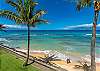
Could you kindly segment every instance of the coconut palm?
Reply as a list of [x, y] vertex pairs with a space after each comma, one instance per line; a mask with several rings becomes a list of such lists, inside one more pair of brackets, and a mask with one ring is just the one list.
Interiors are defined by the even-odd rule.
[[14, 2], [11, 0], [7, 0], [6, 2], [10, 5], [16, 9], [16, 12], [15, 12], [8, 10], [2, 10], [0, 11], [0, 15], [1, 17], [5, 17], [11, 20], [13, 20], [18, 24], [25, 24], [28, 28], [28, 45], [27, 58], [24, 65], [27, 66], [28, 64], [29, 55], [30, 45], [30, 27], [34, 27], [38, 24], [43, 23], [47, 23], [47, 21], [42, 19], [41, 18], [42, 15], [46, 14], [46, 11], [42, 10], [40, 10], [36, 11], [35, 8], [37, 4], [38, 6], [38, 3], [33, 1], [34, 0], [15, 0], [18, 2]]
[[[81, 8], [87, 7], [87, 6], [91, 6], [93, 4], [94, 5], [94, 21], [93, 21], [93, 26], [92, 26], [92, 40], [91, 40], [91, 71], [96, 71], [96, 62], [95, 62], [95, 47], [96, 47], [96, 25], [97, 25], [98, 15], [99, 14], [99, 7], [98, 8], [97, 1], [96, 0], [80, 0], [78, 1], [77, 8], [79, 11]], [[94, 4], [93, 3], [94, 3]]]

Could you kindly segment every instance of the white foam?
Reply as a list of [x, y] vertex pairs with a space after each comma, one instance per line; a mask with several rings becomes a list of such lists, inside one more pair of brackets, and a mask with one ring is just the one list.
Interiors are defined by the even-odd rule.
[[[82, 57], [82, 59], [87, 61], [90, 62], [91, 62], [91, 56], [89, 55], [84, 55], [86, 56]], [[100, 58], [95, 57], [97, 58], [95, 58], [96, 63], [100, 63]]]
[[9, 41], [8, 40], [4, 38], [0, 38], [0, 41], [2, 41], [11, 42]]
[[93, 34], [86, 34], [87, 36], [91, 36]]
[[48, 34], [43, 34], [46, 35], [50, 35]]
[[[88, 36], [92, 36], [92, 34], [85, 34]], [[100, 34], [95, 34], [98, 36], [100, 36]]]
[[70, 47], [70, 46], [64, 46], [64, 49], [65, 47], [68, 52], [68, 50], [72, 50], [75, 49]]
[[16, 35], [16, 36], [20, 34], [13, 34], [11, 35]]
[[50, 51], [49, 56], [54, 54], [56, 58], [57, 56], [57, 59], [60, 59], [66, 61], [68, 59], [66, 58], [70, 58], [72, 61], [76, 61], [80, 60], [80, 58], [76, 56], [68, 55], [66, 55], [62, 53], [55, 51], [52, 52], [51, 53]]

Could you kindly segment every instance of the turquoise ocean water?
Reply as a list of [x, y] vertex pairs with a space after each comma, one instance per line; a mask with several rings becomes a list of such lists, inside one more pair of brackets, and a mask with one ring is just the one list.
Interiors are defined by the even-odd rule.
[[[31, 49], [38, 50], [53, 50], [53, 51], [55, 50], [66, 54], [67, 53], [74, 53], [82, 55], [88, 55], [90, 54], [91, 38], [91, 32], [93, 31], [85, 30], [86, 31], [79, 30], [75, 31], [75, 30], [66, 31], [62, 30], [51, 30], [53, 31], [48, 30], [46, 31], [42, 30], [40, 31], [32, 30], [31, 33]], [[0, 42], [3, 42], [8, 45], [12, 47], [28, 48], [27, 47], [27, 31], [25, 30], [7, 30], [7, 32], [0, 31]], [[97, 31], [96, 46], [96, 55], [99, 56], [100, 54], [100, 31]]]

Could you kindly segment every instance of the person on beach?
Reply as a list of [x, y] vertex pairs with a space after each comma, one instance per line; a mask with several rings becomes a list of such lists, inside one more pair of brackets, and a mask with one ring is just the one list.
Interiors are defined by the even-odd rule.
[[70, 58], [67, 58], [66, 62], [67, 60], [67, 64], [71, 63], [71, 62]]

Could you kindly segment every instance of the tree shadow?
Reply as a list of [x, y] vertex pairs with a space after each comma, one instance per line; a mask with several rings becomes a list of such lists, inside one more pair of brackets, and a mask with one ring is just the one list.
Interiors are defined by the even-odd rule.
[[28, 66], [22, 66], [21, 64], [21, 67], [18, 67], [23, 71], [28, 71]]

